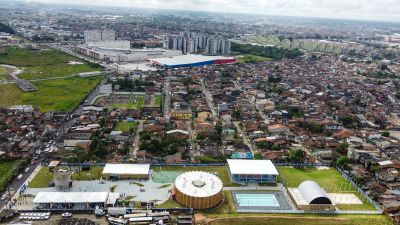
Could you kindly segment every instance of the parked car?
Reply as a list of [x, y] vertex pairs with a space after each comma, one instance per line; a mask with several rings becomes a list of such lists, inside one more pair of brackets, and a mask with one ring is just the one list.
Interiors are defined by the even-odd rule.
[[30, 170], [30, 168], [28, 167], [23, 171], [26, 173], [28, 173]]
[[72, 213], [68, 212], [64, 212], [66, 213], [62, 213], [62, 217], [64, 218], [68, 218], [72, 217]]

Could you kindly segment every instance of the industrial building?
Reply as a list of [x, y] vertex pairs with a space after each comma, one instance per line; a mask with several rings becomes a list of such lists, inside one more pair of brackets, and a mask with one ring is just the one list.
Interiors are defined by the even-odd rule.
[[149, 177], [150, 168], [150, 164], [106, 164], [104, 168], [102, 173], [102, 177], [105, 179], [148, 179]]
[[182, 205], [190, 208], [199, 209], [205, 209], [214, 207], [218, 205], [222, 201], [223, 197], [223, 185], [221, 180], [216, 176], [212, 174], [204, 172], [196, 171], [187, 172], [177, 177], [175, 181], [174, 196], [176, 201]]
[[257, 160], [235, 159], [229, 159], [227, 160], [232, 181], [240, 183], [247, 182], [270, 183], [277, 183], [277, 178], [279, 174], [277, 170], [273, 164], [270, 160]]
[[161, 58], [149, 59], [150, 64], [156, 66], [160, 66], [166, 68], [172, 68], [189, 67], [206, 66], [204, 65], [222, 64], [233, 63], [237, 60], [231, 57], [215, 56], [192, 55], [183, 55], [181, 56], [177, 56], [169, 58]]
[[86, 30], [84, 33], [84, 39], [86, 43], [92, 42], [109, 41], [115, 41], [115, 31], [109, 30]]
[[304, 181], [296, 188], [288, 188], [289, 195], [294, 203], [298, 209], [308, 211], [335, 211], [335, 206], [333, 202], [328, 195], [316, 182], [312, 181]]

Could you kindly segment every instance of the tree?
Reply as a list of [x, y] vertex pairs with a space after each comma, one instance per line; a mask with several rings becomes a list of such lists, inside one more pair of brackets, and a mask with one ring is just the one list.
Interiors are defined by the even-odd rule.
[[340, 145], [335, 148], [335, 151], [340, 154], [343, 155], [347, 155], [347, 150], [348, 152], [347, 148], [349, 147], [348, 143], [344, 142], [346, 143], [341, 143]]
[[353, 117], [348, 115], [347, 116], [343, 116], [339, 118], [339, 121], [342, 122], [343, 125], [346, 126], [351, 126], [353, 123]]
[[348, 157], [346, 156], [343, 156], [339, 157], [336, 161], [337, 165], [343, 167], [347, 166], [347, 165], [349, 162], [350, 161]]
[[291, 151], [290, 149], [288, 156], [288, 160], [293, 163], [297, 163], [301, 162], [300, 163], [304, 162], [306, 156], [305, 152], [301, 149], [292, 149]]
[[263, 158], [262, 154], [260, 153], [255, 153], [254, 155], [254, 159], [257, 160], [262, 160]]
[[389, 137], [390, 135], [391, 134], [387, 131], [384, 131], [380, 134], [385, 137]]

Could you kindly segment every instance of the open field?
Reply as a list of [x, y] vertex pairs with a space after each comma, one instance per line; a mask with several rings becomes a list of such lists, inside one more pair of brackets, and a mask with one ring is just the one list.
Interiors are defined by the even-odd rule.
[[163, 171], [180, 171], [184, 172], [191, 171], [201, 171], [213, 173], [216, 173], [223, 183], [225, 187], [234, 186], [241, 186], [238, 184], [232, 183], [228, 172], [228, 168], [224, 166], [214, 167], [199, 167], [189, 166], [185, 167], [181, 166], [164, 166], [160, 167], [156, 166], [154, 167], [152, 167], [152, 168], [154, 172]]
[[[17, 76], [23, 79], [38, 79], [54, 77], [60, 77], [67, 76], [82, 72], [98, 71], [100, 69], [93, 65], [89, 63], [85, 63], [81, 60], [57, 50], [51, 49], [32, 50], [15, 47], [5, 47], [5, 53], [0, 59], [0, 63], [14, 65], [23, 68], [23, 73]], [[84, 63], [81, 65], [71, 65], [67, 64], [71, 61]]]
[[144, 97], [142, 96], [138, 96], [138, 100], [136, 104], [135, 102], [134, 104], [133, 99], [130, 98], [127, 103], [115, 103], [110, 106], [113, 108], [119, 108], [130, 109], [134, 109], [138, 110], [142, 108], [144, 103]]
[[35, 92], [23, 92], [17, 87], [14, 84], [0, 85], [0, 106], [7, 106], [19, 104], [31, 105], [39, 107], [42, 111], [46, 112], [52, 110], [65, 112], [70, 111], [77, 106], [82, 99], [99, 83], [102, 77], [79, 78], [75, 77], [61, 79], [51, 80], [32, 82], [39, 90]]
[[0, 80], [8, 80], [8, 70], [4, 67], [0, 66]]
[[155, 105], [158, 107], [162, 106], [161, 105], [162, 96], [160, 95], [156, 95], [154, 96], [155, 100]]
[[131, 122], [121, 121], [123, 122], [118, 122], [116, 126], [112, 129], [115, 131], [118, 131], [129, 132], [131, 128], [136, 128], [138, 124], [137, 122]]
[[6, 161], [4, 162], [0, 162], [0, 190], [2, 190], [8, 182], [8, 181], [13, 175], [13, 162], [11, 161]]
[[[202, 224], [215, 225], [294, 225], [292, 224], [301, 225], [318, 225], [322, 224], [327, 225], [362, 225], [366, 224], [377, 225], [389, 225], [393, 224], [388, 218], [383, 215], [316, 215], [298, 215], [286, 214], [278, 215], [274, 214], [262, 215], [249, 215], [240, 214], [227, 218], [220, 218], [214, 221], [210, 221], [209, 223], [204, 223]], [[219, 217], [224, 217], [223, 215], [219, 215]]]
[[375, 210], [375, 208], [362, 196], [355, 189], [347, 180], [345, 180], [339, 172], [332, 168], [319, 170], [313, 168], [297, 169], [289, 167], [277, 167], [280, 174], [280, 180], [288, 187], [298, 187], [298, 185], [304, 181], [308, 180], [312, 180], [316, 182], [329, 193], [352, 193], [356, 195], [364, 204], [360, 205], [336, 205], [339, 209], [344, 210]]
[[269, 58], [264, 57], [255, 55], [254, 55], [247, 54], [243, 55], [237, 57], [238, 62], [246, 63], [259, 62], [269, 61], [273, 59]]
[[[43, 167], [28, 185], [31, 188], [43, 188], [48, 187], [48, 183], [53, 180], [53, 173], [49, 172], [49, 168], [47, 167]], [[103, 167], [90, 167], [92, 168], [88, 171], [81, 171], [81, 174], [75, 173], [72, 174], [72, 179], [75, 180], [92, 180], [99, 179], [102, 173]]]

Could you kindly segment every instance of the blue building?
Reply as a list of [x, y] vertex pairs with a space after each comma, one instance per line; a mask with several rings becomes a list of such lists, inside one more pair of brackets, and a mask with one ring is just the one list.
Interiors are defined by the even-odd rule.
[[268, 183], [277, 183], [277, 178], [279, 174], [272, 162], [269, 160], [259, 160], [237, 159], [229, 159], [227, 160], [232, 181], [239, 183], [247, 182]]

